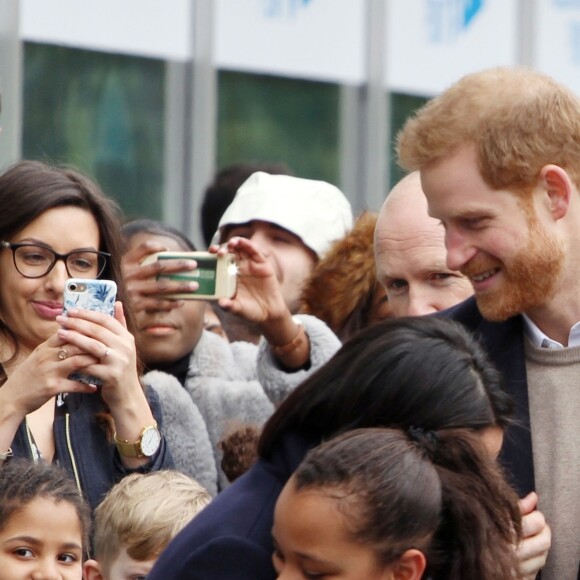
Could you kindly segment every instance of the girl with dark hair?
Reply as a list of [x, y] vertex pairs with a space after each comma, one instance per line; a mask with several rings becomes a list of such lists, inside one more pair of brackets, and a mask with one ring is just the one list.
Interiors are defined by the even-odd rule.
[[54, 465], [36, 464], [23, 460], [13, 460], [0, 470], [0, 566], [3, 579], [40, 578], [61, 578], [65, 580], [80, 580], [82, 576], [82, 562], [87, 549], [90, 526], [90, 511], [77, 488], [64, 471]]
[[501, 580], [518, 578], [517, 560], [513, 546], [521, 536], [521, 521], [516, 494], [506, 482], [496, 462], [488, 456], [478, 437], [466, 429], [431, 431], [413, 428], [406, 432], [388, 429], [359, 429], [342, 434], [309, 452], [280, 494], [275, 509], [273, 532], [275, 550], [273, 561], [279, 580], [290, 578], [336, 577], [346, 580], [421, 580]]
[[[133, 324], [126, 302], [127, 294], [121, 271], [118, 208], [92, 181], [73, 170], [51, 167], [40, 162], [24, 161], [13, 166], [0, 176], [0, 259], [0, 462], [13, 455], [38, 462], [58, 463], [69, 473], [92, 507], [96, 506], [115, 481], [131, 471], [146, 471], [174, 465], [158, 428], [160, 415], [155, 395], [150, 393], [151, 407], [141, 384], [132, 330]], [[62, 316], [64, 286], [69, 277], [92, 279], [105, 278], [115, 281], [118, 289], [114, 317], [77, 308]], [[102, 387], [68, 379], [72, 372], [79, 371], [100, 379]]]
[[289, 395], [266, 424], [259, 445], [259, 460], [251, 469], [222, 494], [170, 544], [154, 569], [151, 579], [270, 579], [276, 577], [271, 563], [272, 545], [271, 534], [274, 506], [280, 491], [309, 449], [342, 432], [365, 427], [398, 427], [404, 429], [416, 426], [429, 430], [464, 428], [478, 434], [491, 455], [496, 456], [501, 444], [503, 428], [510, 423], [511, 401], [502, 390], [500, 378], [479, 346], [461, 326], [447, 320], [430, 318], [403, 318], [387, 320], [369, 327], [348, 341], [329, 362], [317, 371]]

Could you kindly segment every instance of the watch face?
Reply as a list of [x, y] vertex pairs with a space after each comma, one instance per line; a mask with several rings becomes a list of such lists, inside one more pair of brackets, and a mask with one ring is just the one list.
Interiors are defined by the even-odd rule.
[[150, 457], [155, 454], [159, 446], [161, 439], [158, 429], [154, 427], [150, 427], [144, 431], [141, 440], [141, 451], [145, 456]]

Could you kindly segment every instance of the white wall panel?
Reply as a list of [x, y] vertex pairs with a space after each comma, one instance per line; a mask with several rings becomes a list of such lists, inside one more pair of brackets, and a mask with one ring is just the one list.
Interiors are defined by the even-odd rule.
[[366, 0], [216, 0], [216, 63], [220, 68], [353, 84], [361, 83], [365, 74], [365, 43], [364, 39]]
[[465, 74], [493, 66], [517, 64], [517, 1], [512, 0], [388, 0], [388, 9], [386, 23], [387, 52], [385, 81], [389, 89], [399, 92], [423, 95], [436, 95]]
[[538, 0], [536, 22], [538, 23], [537, 27], [535, 57], [535, 67], [548, 74], [569, 87], [576, 92], [580, 94], [580, 0]]
[[174, 60], [185, 60], [191, 57], [191, 43], [192, 1], [186, 0], [22, 0], [21, 25], [21, 35], [24, 40], [65, 45], [94, 50]]

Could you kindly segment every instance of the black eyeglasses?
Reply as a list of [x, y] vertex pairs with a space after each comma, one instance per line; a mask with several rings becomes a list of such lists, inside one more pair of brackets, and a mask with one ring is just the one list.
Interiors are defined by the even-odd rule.
[[75, 277], [95, 279], [101, 275], [107, 264], [109, 253], [92, 250], [75, 250], [66, 254], [60, 254], [46, 246], [27, 243], [13, 243], [2, 241], [0, 247], [12, 249], [15, 268], [22, 276], [29, 278], [39, 278], [47, 275], [53, 268], [58, 260], [63, 260], [69, 277]]

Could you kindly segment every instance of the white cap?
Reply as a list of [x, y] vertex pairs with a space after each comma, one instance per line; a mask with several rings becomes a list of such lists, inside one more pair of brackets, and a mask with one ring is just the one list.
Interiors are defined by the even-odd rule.
[[350, 204], [342, 192], [335, 186], [325, 182], [284, 175], [273, 175], [263, 172], [254, 172], [241, 186], [219, 222], [218, 229], [211, 243], [220, 243], [223, 230], [225, 226], [241, 224], [256, 220], [272, 223], [289, 231], [299, 237], [305, 245], [315, 252], [320, 259], [334, 241], [344, 236], [352, 227], [353, 220]]

